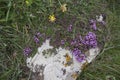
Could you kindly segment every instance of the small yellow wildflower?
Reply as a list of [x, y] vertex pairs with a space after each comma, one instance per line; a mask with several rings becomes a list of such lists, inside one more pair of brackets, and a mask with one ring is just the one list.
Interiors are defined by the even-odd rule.
[[29, 5], [29, 1], [27, 0], [25, 1], [27, 5]]
[[25, 0], [26, 5], [29, 6], [32, 4], [32, 0]]
[[49, 20], [50, 22], [54, 22], [56, 19], [54, 15], [55, 14], [53, 14], [49, 16]]
[[67, 6], [66, 8], [67, 4], [63, 4], [62, 6], [61, 4], [61, 8], [62, 12], [68, 11], [67, 10]]

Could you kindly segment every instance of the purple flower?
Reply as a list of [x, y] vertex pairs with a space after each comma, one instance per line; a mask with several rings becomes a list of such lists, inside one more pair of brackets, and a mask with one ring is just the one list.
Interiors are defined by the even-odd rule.
[[37, 37], [41, 37], [41, 33], [39, 32], [37, 32], [36, 35]]
[[77, 48], [73, 48], [75, 49], [72, 51], [72, 53], [77, 61], [79, 62], [83, 62], [81, 61], [85, 60], [85, 55], [81, 52], [82, 51]]
[[92, 19], [90, 21], [91, 28], [94, 30], [97, 30], [96, 23], [96, 21]]
[[70, 32], [72, 31], [72, 25], [68, 25], [70, 26], [66, 29]]
[[24, 55], [28, 56], [32, 51], [33, 50], [29, 47], [26, 47], [26, 49], [25, 47], [23, 51]]
[[37, 42], [37, 45], [40, 41], [39, 42], [39, 37], [41, 37], [41, 33], [39, 32], [37, 32], [34, 36], [33, 38], [36, 44]]
[[62, 45], [66, 43], [65, 42], [64, 40], [61, 40], [61, 43]]
[[39, 43], [39, 38], [36, 36], [34, 36], [34, 41], [37, 43]]
[[72, 52], [74, 56], [77, 56], [81, 54], [81, 50], [77, 49], [79, 48], [74, 48], [74, 50]]
[[82, 43], [87, 46], [91, 48], [93, 48], [97, 47], [97, 39], [95, 33], [91, 32], [89, 32], [85, 37], [83, 41], [82, 39]]
[[76, 57], [76, 60], [79, 62], [81, 62], [85, 60], [85, 55], [84, 54], [80, 54], [80, 55]]

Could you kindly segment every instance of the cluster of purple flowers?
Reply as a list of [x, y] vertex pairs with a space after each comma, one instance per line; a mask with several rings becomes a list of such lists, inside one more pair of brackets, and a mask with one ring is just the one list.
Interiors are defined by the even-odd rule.
[[[95, 34], [96, 33], [90, 32], [82, 39], [81, 35], [80, 37], [79, 35], [79, 39], [74, 39], [71, 43], [72, 46], [78, 47], [82, 44], [84, 47], [93, 48], [97, 47], [97, 38]], [[83, 54], [79, 48], [74, 48], [72, 52], [74, 56], [78, 62], [82, 62], [85, 58], [85, 54]]]
[[25, 47], [23, 51], [24, 55], [28, 56], [32, 51], [33, 50], [29, 47], [26, 47], [26, 49]]
[[93, 48], [97, 47], [97, 39], [95, 33], [91, 32], [89, 32], [85, 37], [83, 41], [82, 39], [82, 43], [87, 46], [91, 48]]
[[85, 60], [85, 55], [81, 52], [82, 51], [77, 48], [73, 48], [75, 49], [72, 51], [72, 53], [77, 61], [79, 62], [83, 62], [81, 61]]

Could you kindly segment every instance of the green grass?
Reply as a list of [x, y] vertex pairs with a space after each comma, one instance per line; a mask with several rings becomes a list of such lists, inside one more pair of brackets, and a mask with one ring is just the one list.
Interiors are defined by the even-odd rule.
[[[34, 49], [31, 55], [34, 55], [36, 53], [37, 47], [41, 45], [44, 40], [50, 36], [53, 40], [52, 44], [55, 45], [56, 47], [56, 43], [54, 44], [54, 39], [58, 41], [60, 41], [56, 39], [59, 37], [54, 34], [61, 34], [63, 35], [59, 38], [66, 38], [66, 36], [73, 38], [75, 34], [80, 32], [80, 34], [85, 35], [87, 31], [88, 30], [83, 30], [84, 26], [88, 26], [88, 20], [92, 18], [95, 18], [95, 16], [102, 13], [106, 14], [107, 18], [106, 21], [107, 23], [106, 28], [107, 26], [107, 31], [103, 33], [105, 36], [100, 37], [100, 38], [102, 42], [102, 37], [106, 37], [105, 44], [104, 49], [103, 47], [103, 52], [99, 55], [97, 57], [92, 63], [87, 66], [83, 72], [82, 72], [77, 80], [106, 80], [106, 77], [110, 76], [116, 80], [120, 79], [120, 49], [120, 19], [120, 7], [119, 5], [120, 1], [118, 0], [106, 0], [108, 1], [102, 0], [51, 0], [45, 0], [47, 1], [41, 0], [29, 0], [32, 1], [29, 5], [26, 5], [25, 0], [0, 0], [0, 80], [21, 80], [23, 79], [27, 80], [29, 73], [26, 67], [25, 68], [26, 64], [25, 62], [26, 58], [23, 54], [23, 50], [26, 46], [30, 46]], [[37, 45], [32, 41], [33, 37], [37, 31], [39, 31], [44, 34], [43, 38], [40, 38], [40, 43], [41, 44]], [[74, 35], [70, 35], [64, 31], [69, 24], [72, 24], [75, 28], [81, 27], [72, 34]], [[65, 4], [63, 3], [67, 3], [67, 5], [68, 11], [64, 13], [61, 12], [60, 7], [60, 3]], [[54, 13], [56, 17], [56, 22], [53, 23], [49, 22], [48, 18], [50, 14]], [[64, 37], [64, 33], [66, 34]]]
[[[104, 51], [99, 55], [97, 57], [83, 72], [78, 79], [79, 80], [119, 80], [120, 78], [119, 74], [120, 76], [120, 35], [119, 37], [120, 31], [119, 32], [120, 28], [120, 14], [119, 14], [120, 12], [118, 3], [120, 3], [120, 1], [116, 0], [112, 2], [112, 0], [108, 0], [109, 8], [110, 11], [112, 11], [112, 14], [110, 14], [108, 23], [108, 27], [110, 27], [109, 34], [110, 36], [109, 37], [110, 41], [108, 42], [106, 42], [106, 46]], [[106, 78], [108, 77], [112, 78], [110, 79]]]

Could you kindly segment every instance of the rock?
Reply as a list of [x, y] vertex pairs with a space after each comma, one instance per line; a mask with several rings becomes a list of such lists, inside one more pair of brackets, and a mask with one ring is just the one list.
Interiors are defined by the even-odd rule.
[[38, 48], [38, 52], [36, 53], [34, 57], [31, 57], [27, 58], [26, 63], [27, 63], [27, 67], [31, 69], [32, 72], [37, 73], [38, 73], [37, 75], [39, 78], [35, 80], [41, 80], [40, 77], [41, 76], [42, 76], [42, 80], [76, 80], [77, 76], [79, 75], [82, 70], [84, 66], [82, 66], [86, 63], [89, 63], [97, 56], [99, 52], [99, 48], [90, 49], [88, 52], [89, 52], [89, 54], [84, 61], [80, 62], [77, 61], [73, 56], [70, 50], [67, 50], [60, 47], [58, 48], [54, 48], [49, 44], [50, 40], [46, 40], [46, 41], [42, 46]]

